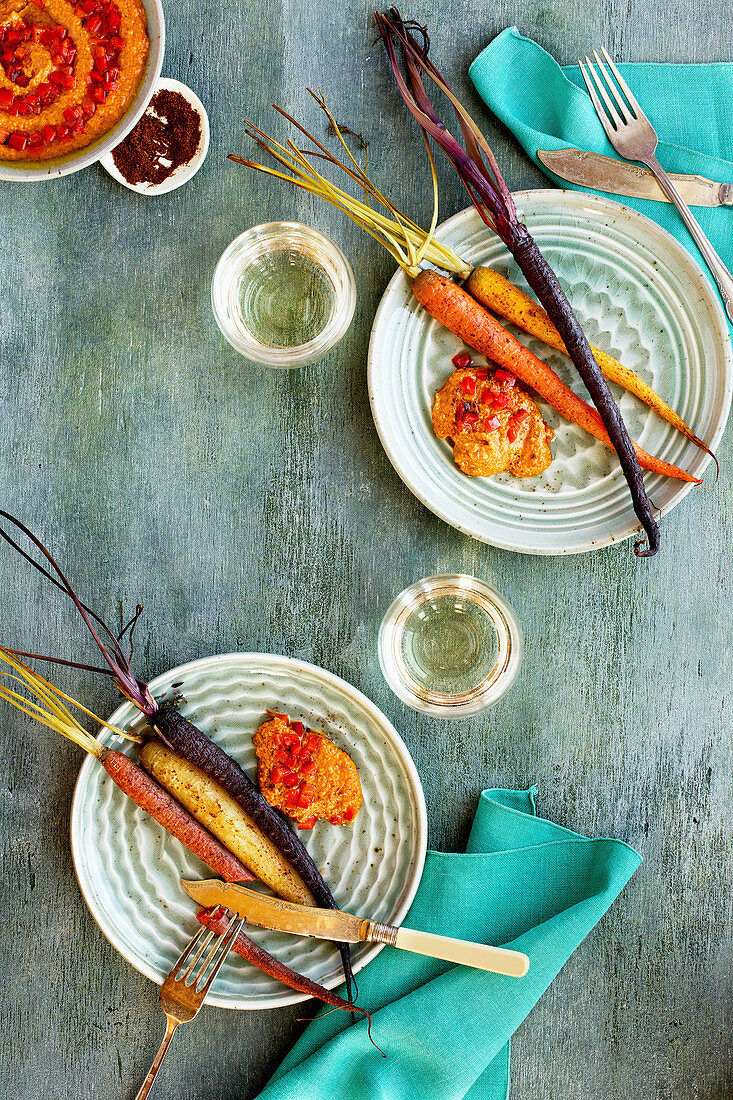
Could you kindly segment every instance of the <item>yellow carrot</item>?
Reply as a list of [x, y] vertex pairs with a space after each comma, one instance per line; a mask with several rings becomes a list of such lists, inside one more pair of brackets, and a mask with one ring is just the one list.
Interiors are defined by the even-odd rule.
[[[549, 366], [537, 357], [502, 326], [486, 308], [453, 281], [427, 268], [413, 282], [412, 287], [417, 300], [438, 321], [472, 347], [531, 387], [567, 419], [577, 424], [609, 447], [613, 446], [598, 412], [567, 387]], [[639, 462], [644, 469], [684, 481], [699, 484], [699, 479], [681, 469], [645, 452], [638, 444], [632, 443]]]
[[[496, 270], [480, 266], [474, 269], [464, 287], [481, 304], [558, 351], [567, 354], [566, 348], [556, 328], [543, 308]], [[591, 345], [592, 352], [605, 377], [621, 386], [639, 398], [691, 441], [710, 455], [718, 466], [717, 460], [705, 443], [699, 439], [677, 413], [637, 374], [600, 349]]]

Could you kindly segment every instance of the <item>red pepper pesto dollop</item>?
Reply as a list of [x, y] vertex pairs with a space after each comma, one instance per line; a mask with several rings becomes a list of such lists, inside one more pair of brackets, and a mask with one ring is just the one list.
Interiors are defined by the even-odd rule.
[[287, 715], [268, 711], [270, 718], [259, 727], [253, 738], [258, 760], [258, 780], [263, 796], [273, 806], [282, 810], [297, 822], [300, 829], [311, 829], [320, 818], [334, 825], [348, 824], [354, 820], [363, 800], [361, 787], [356, 767], [348, 754], [336, 747], [323, 732], [307, 729], [301, 721], [290, 722]]
[[511, 373], [499, 368], [490, 375], [488, 369], [471, 366], [468, 354], [453, 359], [459, 365], [436, 395], [432, 412], [433, 428], [438, 439], [452, 439], [454, 460], [460, 469], [470, 476], [487, 477], [506, 471], [519, 478], [536, 477], [551, 465], [552, 456], [549, 444], [555, 434], [544, 421], [536, 404]]

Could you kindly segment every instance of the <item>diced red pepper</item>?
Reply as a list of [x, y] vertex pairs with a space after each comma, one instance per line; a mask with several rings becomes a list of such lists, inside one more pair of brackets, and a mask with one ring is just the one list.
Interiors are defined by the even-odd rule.
[[303, 734], [304, 730], [304, 724], [300, 721], [296, 721], [291, 724], [292, 729], [300, 738]]
[[356, 815], [356, 809], [352, 806], [348, 806], [344, 812], [343, 816], [345, 821], [349, 822], [353, 820]]
[[329, 819], [330, 824], [335, 825], [341, 825], [344, 819], [343, 815], [339, 815], [337, 814]]
[[492, 391], [491, 395], [487, 403], [496, 408], [505, 408], [509, 406], [511, 399], [506, 393]]
[[299, 780], [298, 775], [294, 771], [290, 771], [285, 774], [282, 780], [282, 784], [286, 787], [290, 788], [298, 786]]
[[284, 744], [291, 746], [295, 745], [299, 745], [300, 739], [297, 733], [293, 732], [288, 732], [290, 733], [284, 734]]
[[452, 359], [452, 362], [456, 368], [463, 369], [471, 366], [472, 361], [470, 353], [466, 352], [456, 354]]
[[102, 26], [102, 18], [97, 14], [93, 14], [88, 17], [84, 25], [86, 30], [90, 33], [94, 33]]
[[74, 123], [81, 113], [81, 108], [77, 106], [72, 106], [64, 109], [63, 114], [65, 121], [71, 125]]
[[4, 145], [7, 141], [10, 135], [10, 131], [0, 128], [0, 145]]
[[306, 808], [311, 805], [316, 793], [316, 789], [312, 784], [303, 783], [300, 789], [298, 801], [298, 806], [301, 808]]
[[289, 719], [287, 714], [273, 711], [268, 709], [267, 712], [268, 716], [273, 719], [279, 719], [287, 725], [289, 725]]
[[487, 432], [492, 432], [498, 429], [501, 423], [500, 418], [496, 415], [485, 419], [483, 423], [483, 430]]
[[294, 809], [297, 805], [299, 794], [297, 787], [287, 791], [284, 798], [284, 805], [286, 809]]
[[508, 389], [512, 389], [515, 385], [517, 380], [515, 375], [499, 367], [495, 372], [494, 376], [495, 380], [499, 385], [503, 385]]
[[111, 48], [119, 52], [125, 47], [125, 39], [119, 36], [115, 36], [110, 40], [110, 44]]
[[463, 394], [467, 396], [474, 396], [476, 389], [476, 383], [474, 377], [467, 375], [460, 380], [460, 388]]
[[70, 128], [64, 123], [60, 123], [57, 127], [57, 136], [60, 141], [67, 140], [69, 139], [71, 135]]
[[283, 766], [282, 764], [276, 763], [272, 769], [270, 775], [271, 780], [273, 784], [278, 785], [281, 783], [285, 775], [288, 774], [288, 769]]
[[106, 90], [100, 86], [95, 86], [89, 89], [89, 95], [92, 100], [100, 104], [105, 102], [107, 94]]
[[306, 738], [304, 744], [305, 747], [309, 753], [314, 753], [320, 747], [320, 739], [318, 735], [313, 733], [309, 733]]
[[5, 88], [0, 88], [0, 109], [6, 110], [11, 106], [14, 97], [11, 89]]
[[513, 419], [520, 423], [527, 417], [529, 416], [529, 411], [524, 407], [519, 407], [513, 415]]
[[474, 373], [476, 378], [482, 380], [486, 380], [488, 377], [488, 368], [474, 368]]
[[507, 428], [507, 439], [509, 443], [515, 443], [517, 436], [517, 431], [515, 426], [511, 422]]
[[52, 143], [56, 137], [56, 127], [49, 125], [44, 125], [42, 133], [43, 133], [44, 141], [48, 144]]
[[8, 141], [9, 147], [17, 151], [21, 151], [25, 150], [28, 140], [27, 136], [23, 133], [19, 132], [12, 132]]
[[310, 818], [303, 820], [298, 823], [298, 828], [301, 830], [308, 830], [313, 828], [316, 823], [317, 819], [315, 816]]
[[307, 776], [313, 773], [316, 769], [316, 764], [310, 756], [307, 756], [302, 762], [300, 768], [300, 775]]
[[38, 132], [33, 132], [29, 137], [28, 142], [29, 148], [36, 148], [43, 145], [43, 137], [42, 133]]
[[62, 87], [65, 90], [70, 90], [76, 87], [76, 76], [69, 74], [63, 76]]
[[477, 424], [480, 419], [478, 411], [467, 411], [463, 419], [463, 423], [467, 425], [473, 425]]

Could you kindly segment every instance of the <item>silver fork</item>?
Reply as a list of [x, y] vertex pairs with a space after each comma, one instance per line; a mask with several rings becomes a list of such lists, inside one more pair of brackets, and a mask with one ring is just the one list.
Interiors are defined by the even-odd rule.
[[[232, 919], [225, 933], [218, 935], [204, 927], [192, 938], [171, 970], [160, 991], [160, 1002], [166, 1017], [166, 1029], [163, 1039], [149, 1071], [134, 1100], [144, 1100], [148, 1095], [164, 1058], [173, 1035], [178, 1026], [195, 1018], [204, 1001], [244, 922], [232, 915]], [[199, 968], [199, 963], [210, 946]]]
[[606, 49], [602, 47], [603, 60], [594, 50], [596, 67], [588, 56], [579, 65], [594, 107], [611, 144], [625, 159], [645, 164], [652, 171], [668, 198], [675, 204], [714, 277], [720, 291], [728, 317], [733, 321], [733, 277], [715, 250], [696, 219], [655, 156], [658, 140], [657, 134], [612, 60]]

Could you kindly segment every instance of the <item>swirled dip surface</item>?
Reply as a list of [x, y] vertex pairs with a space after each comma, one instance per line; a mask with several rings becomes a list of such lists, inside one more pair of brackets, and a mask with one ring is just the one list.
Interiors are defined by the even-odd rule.
[[148, 57], [149, 43], [145, 13], [139, 0], [80, 0], [79, 4], [61, 0], [0, 0], [0, 160], [34, 162], [64, 156], [91, 143], [112, 128], [126, 111], [140, 83]]

